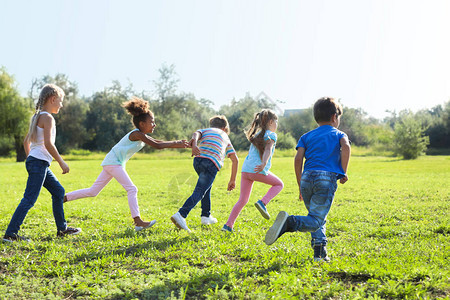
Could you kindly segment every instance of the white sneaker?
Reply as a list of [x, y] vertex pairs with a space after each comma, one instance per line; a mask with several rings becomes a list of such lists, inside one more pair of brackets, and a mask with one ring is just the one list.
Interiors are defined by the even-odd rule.
[[153, 226], [156, 222], [156, 220], [152, 220], [149, 224], [150, 225], [144, 226], [135, 226], [135, 231], [138, 232], [149, 228]]
[[201, 219], [201, 224], [204, 225], [209, 225], [214, 224], [218, 222], [218, 220], [210, 215], [209, 217], [202, 216]]
[[175, 224], [177, 228], [187, 230], [185, 231], [191, 232], [191, 231], [188, 227], [185, 218], [183, 218], [179, 212], [177, 212], [171, 217], [171, 221]]

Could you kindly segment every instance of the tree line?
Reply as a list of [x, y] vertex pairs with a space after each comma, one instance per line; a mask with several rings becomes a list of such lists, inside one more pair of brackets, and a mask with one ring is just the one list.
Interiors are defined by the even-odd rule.
[[[277, 103], [265, 97], [257, 98], [247, 95], [215, 110], [210, 99], [197, 98], [192, 94], [177, 91], [179, 81], [173, 65], [163, 65], [159, 70], [159, 78], [153, 81], [155, 88], [154, 92], [135, 91], [132, 85], [123, 86], [117, 81], [88, 97], [80, 96], [77, 84], [73, 82], [64, 74], [57, 74], [53, 77], [48, 75], [33, 81], [26, 97], [21, 96], [12, 75], [8, 74], [4, 67], [0, 69], [0, 156], [8, 156], [15, 152], [17, 161], [23, 161], [25, 157], [22, 142], [27, 132], [30, 118], [34, 111], [34, 101], [38, 98], [40, 90], [46, 83], [55, 83], [65, 91], [64, 108], [55, 116], [57, 131], [56, 145], [62, 154], [67, 153], [75, 149], [85, 149], [91, 151], [108, 151], [129, 131], [133, 128], [129, 116], [121, 106], [123, 102], [129, 100], [131, 96], [137, 96], [149, 101], [151, 110], [154, 112], [157, 125], [153, 137], [160, 139], [189, 139], [196, 129], [208, 127], [210, 117], [216, 114], [222, 114], [228, 117], [230, 125], [230, 139], [237, 150], [246, 150], [250, 146], [243, 131], [251, 122], [255, 113], [264, 108], [277, 110]], [[428, 147], [444, 151], [450, 149], [450, 100], [443, 104], [414, 113], [409, 110], [390, 112], [390, 116], [382, 120], [370, 117], [362, 109], [345, 107], [339, 128], [347, 133], [353, 145], [369, 147], [383, 151], [391, 151], [408, 159], [413, 159], [424, 153]], [[317, 127], [311, 107], [295, 110], [289, 114], [279, 115], [279, 121], [277, 149], [294, 149], [299, 136]], [[151, 147], [145, 147], [146, 151], [152, 151]]]

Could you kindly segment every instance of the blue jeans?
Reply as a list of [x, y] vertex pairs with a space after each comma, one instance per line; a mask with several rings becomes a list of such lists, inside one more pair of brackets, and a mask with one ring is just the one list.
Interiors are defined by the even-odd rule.
[[214, 163], [210, 160], [206, 158], [195, 157], [193, 162], [193, 166], [199, 177], [196, 186], [192, 195], [186, 200], [184, 205], [178, 210], [182, 217], [186, 218], [189, 213], [195, 206], [200, 200], [201, 202], [202, 211], [201, 216], [209, 217], [211, 208], [211, 197], [210, 197], [212, 185], [217, 174], [218, 170]]
[[326, 219], [332, 204], [337, 186], [337, 174], [332, 172], [311, 170], [307, 170], [303, 172], [301, 179], [301, 192], [304, 203], [308, 211], [308, 216], [288, 216], [288, 231], [292, 231], [311, 232], [311, 245], [312, 247], [320, 245], [326, 246], [327, 242], [326, 231]]
[[53, 173], [49, 168], [49, 163], [43, 160], [28, 156], [26, 163], [26, 168], [29, 175], [28, 178], [26, 188], [22, 199], [15, 211], [10, 222], [5, 234], [8, 236], [16, 236], [28, 212], [34, 205], [39, 195], [42, 185], [49, 191], [52, 196], [53, 213], [58, 231], [64, 231], [67, 226], [64, 215], [63, 202], [65, 191]]

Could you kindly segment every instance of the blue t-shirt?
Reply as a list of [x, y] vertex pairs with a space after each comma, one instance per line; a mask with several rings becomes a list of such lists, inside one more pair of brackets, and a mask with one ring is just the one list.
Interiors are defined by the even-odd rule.
[[340, 139], [348, 136], [343, 132], [330, 125], [323, 125], [301, 136], [296, 147], [297, 150], [300, 146], [305, 149], [305, 159], [304, 170], [317, 170], [333, 172], [338, 174], [338, 179], [344, 177], [345, 173], [341, 164], [341, 154]]
[[[256, 173], [254, 170], [255, 167], [262, 164], [262, 162], [259, 151], [258, 150], [253, 144], [251, 144], [248, 155], [247, 156], [244, 161], [242, 168], [242, 172], [252, 173]], [[271, 166], [271, 159], [273, 155], [275, 148], [275, 143], [272, 148], [272, 151], [269, 157], [269, 159], [265, 167], [260, 173], [261, 174], [267, 175]], [[276, 133], [268, 130], [267, 129], [264, 135], [264, 141], [266, 141], [270, 139], [274, 141], [276, 144], [277, 138], [277, 137]]]

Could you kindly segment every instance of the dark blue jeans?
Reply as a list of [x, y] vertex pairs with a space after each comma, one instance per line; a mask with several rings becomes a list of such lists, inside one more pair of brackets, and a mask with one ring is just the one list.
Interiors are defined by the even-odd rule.
[[327, 242], [326, 231], [326, 219], [332, 204], [337, 186], [337, 174], [332, 172], [311, 170], [308, 170], [303, 172], [301, 179], [301, 192], [304, 203], [308, 211], [308, 216], [289, 216], [288, 221], [288, 231], [294, 231], [311, 232], [311, 245], [312, 247], [320, 245], [326, 246]]
[[201, 200], [201, 205], [202, 211], [201, 216], [209, 217], [211, 208], [211, 197], [210, 197], [212, 185], [217, 174], [218, 170], [214, 163], [210, 160], [206, 158], [195, 157], [193, 163], [194, 168], [197, 173], [199, 177], [196, 186], [192, 195], [186, 200], [184, 205], [178, 210], [182, 217], [186, 218], [189, 213], [195, 206]]
[[5, 234], [9, 236], [17, 235], [20, 228], [28, 212], [34, 205], [39, 195], [42, 185], [49, 191], [52, 196], [53, 213], [58, 231], [62, 231], [66, 229], [67, 225], [64, 215], [63, 205], [63, 201], [65, 193], [64, 189], [53, 173], [49, 168], [49, 163], [45, 161], [29, 156], [26, 161], [26, 168], [29, 175], [26, 188], [22, 199], [15, 211], [10, 222]]

